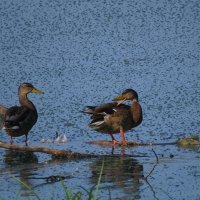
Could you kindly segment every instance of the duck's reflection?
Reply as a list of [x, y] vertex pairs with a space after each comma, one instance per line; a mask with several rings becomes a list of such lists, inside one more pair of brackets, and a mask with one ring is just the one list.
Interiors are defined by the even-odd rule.
[[32, 152], [18, 151], [6, 150], [4, 156], [4, 163], [9, 166], [14, 166], [22, 164], [26, 164], [27, 163], [29, 164], [34, 163], [38, 163], [38, 159], [36, 155]]
[[[13, 176], [17, 178], [20, 182], [31, 187], [33, 185], [30, 179], [28, 178], [34, 175], [35, 167], [33, 167], [38, 165], [32, 165], [38, 163], [38, 159], [36, 155], [32, 152], [14, 151], [10, 150], [6, 150], [4, 155], [4, 159], [5, 167], [6, 168], [8, 172], [12, 172]], [[26, 187], [23, 186], [21, 183], [22, 195], [29, 195]]]
[[[102, 176], [101, 183], [110, 183], [111, 188], [118, 187], [122, 189], [127, 193], [131, 193], [138, 190], [140, 183], [140, 179], [143, 175], [143, 166], [135, 159], [128, 157], [119, 157], [112, 156], [108, 157], [104, 157], [104, 163]], [[102, 166], [102, 158], [98, 160], [95, 160], [90, 166], [91, 172], [92, 170], [92, 175], [91, 180], [92, 184], [97, 184], [98, 180]]]

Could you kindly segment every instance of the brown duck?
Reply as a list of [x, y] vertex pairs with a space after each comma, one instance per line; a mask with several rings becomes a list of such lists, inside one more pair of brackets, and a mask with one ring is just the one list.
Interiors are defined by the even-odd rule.
[[[124, 132], [128, 131], [137, 126], [142, 122], [143, 117], [142, 113], [142, 109], [138, 101], [138, 96], [137, 92], [131, 89], [127, 89], [119, 96], [113, 99], [113, 102], [104, 104], [97, 106], [88, 106], [82, 111], [85, 113], [92, 114], [91, 118], [92, 120], [88, 127], [90, 127], [99, 132], [105, 133], [110, 135], [114, 144], [119, 143], [119, 142], [115, 140], [113, 134], [118, 133], [120, 133], [122, 137], [122, 143], [126, 145], [126, 140], [124, 134]], [[127, 100], [131, 100], [131, 105], [126, 105], [122, 103]]]
[[13, 137], [18, 137], [24, 135], [25, 135], [26, 139], [25, 141], [27, 146], [27, 137], [28, 133], [37, 121], [38, 116], [36, 108], [33, 103], [29, 100], [27, 96], [29, 93], [42, 94], [43, 94], [43, 92], [35, 88], [32, 84], [28, 83], [25, 83], [21, 84], [18, 90], [18, 94], [19, 98], [20, 106], [15, 106], [8, 108], [5, 107], [0, 105], [0, 112], [1, 118], [3, 121], [3, 128], [10, 137], [10, 142], [12, 145], [13, 141]]

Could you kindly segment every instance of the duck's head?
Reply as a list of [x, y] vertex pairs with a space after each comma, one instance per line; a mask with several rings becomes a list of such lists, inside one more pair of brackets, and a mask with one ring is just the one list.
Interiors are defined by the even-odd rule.
[[136, 91], [132, 89], [127, 89], [123, 91], [122, 94], [114, 98], [113, 101], [121, 101], [132, 100], [130, 101], [134, 100], [138, 101], [138, 95]]
[[32, 93], [39, 94], [43, 94], [43, 92], [35, 88], [32, 84], [28, 83], [22, 83], [19, 88], [19, 94], [25, 94]]

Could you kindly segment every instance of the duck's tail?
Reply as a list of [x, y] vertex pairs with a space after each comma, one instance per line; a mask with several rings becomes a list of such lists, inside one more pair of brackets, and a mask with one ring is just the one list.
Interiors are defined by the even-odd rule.
[[86, 106], [81, 112], [90, 114], [94, 114], [95, 112], [95, 106]]

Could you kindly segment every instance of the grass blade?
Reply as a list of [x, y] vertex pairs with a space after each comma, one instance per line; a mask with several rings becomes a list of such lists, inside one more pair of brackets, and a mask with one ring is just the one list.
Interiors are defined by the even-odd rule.
[[20, 183], [27, 189], [33, 193], [38, 200], [42, 200], [40, 198], [34, 190], [28, 185], [22, 181], [20, 180], [16, 177], [12, 175], [10, 175], [12, 178], [16, 180]]
[[93, 199], [96, 200], [97, 198], [97, 196], [99, 189], [100, 182], [102, 177], [104, 165], [104, 158], [102, 161], [102, 164], [100, 173], [97, 184], [95, 192]]

